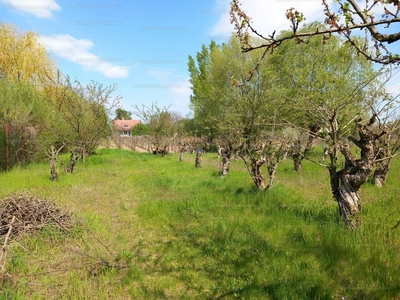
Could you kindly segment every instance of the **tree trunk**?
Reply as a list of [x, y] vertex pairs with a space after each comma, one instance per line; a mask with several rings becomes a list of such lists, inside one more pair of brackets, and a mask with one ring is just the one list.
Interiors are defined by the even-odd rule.
[[264, 156], [258, 157], [258, 159], [254, 157], [249, 157], [245, 155], [241, 154], [241, 158], [242, 158], [251, 177], [257, 189], [261, 191], [265, 190], [267, 188], [264, 175], [263, 175], [261, 167], [265, 164], [265, 160]]
[[198, 150], [196, 152], [195, 166], [196, 168], [200, 168], [201, 166], [202, 161], [201, 158], [201, 152], [202, 151]]
[[75, 148], [71, 153], [70, 160], [66, 168], [66, 172], [69, 173], [73, 173], [73, 170], [77, 160], [78, 160], [80, 152], [81, 152], [80, 148]]
[[361, 148], [361, 159], [355, 159], [352, 155], [349, 145], [343, 145], [340, 150], [345, 158], [345, 168], [337, 172], [335, 168], [330, 168], [331, 176], [331, 180], [332, 192], [337, 202], [338, 202], [340, 214], [347, 227], [352, 228], [358, 227], [361, 223], [360, 213], [361, 211], [360, 187], [369, 179], [373, 172], [375, 163], [374, 162], [374, 136], [365, 133], [359, 141], [349, 137], [355, 144]]
[[338, 174], [340, 182], [340, 186], [338, 188], [338, 196], [337, 200], [339, 207], [340, 214], [343, 220], [347, 227], [351, 228], [355, 228], [361, 225], [361, 221], [360, 214], [361, 210], [360, 193], [359, 195], [360, 185], [355, 185], [353, 175], [347, 173], [346, 170], [341, 170]]
[[375, 170], [373, 177], [373, 182], [375, 186], [382, 187], [384, 183], [385, 184], [388, 173], [390, 169], [390, 160], [385, 160], [387, 161], [382, 161]]
[[301, 145], [301, 141], [299, 140], [298, 139], [293, 147], [292, 153], [291, 155], [293, 160], [294, 166], [295, 171], [299, 173], [302, 172], [302, 166]]
[[261, 168], [264, 163], [263, 161], [257, 160], [259, 161], [252, 160], [251, 165], [251, 170], [250, 174], [258, 190], [262, 191], [266, 189], [265, 177], [264, 176], [262, 172]]
[[57, 181], [58, 181], [57, 162], [57, 158], [58, 154], [64, 146], [63, 144], [57, 151], [56, 151], [53, 145], [51, 147], [51, 151], [47, 154], [49, 158], [50, 162], [50, 168], [51, 170], [50, 175], [50, 179], [52, 182]]
[[300, 157], [296, 157], [296, 159], [293, 155], [294, 167], [295, 171], [299, 173], [303, 172], [302, 171], [302, 163], [300, 159], [297, 159]]
[[57, 165], [57, 161], [56, 163], [57, 155], [54, 147], [52, 144], [51, 149], [51, 151], [49, 156], [50, 160], [50, 168], [51, 170], [50, 175], [50, 179], [52, 182], [57, 181], [58, 181], [58, 176], [56, 167]]
[[180, 151], [180, 162], [184, 162], [184, 151]]
[[228, 175], [229, 171], [231, 155], [232, 155], [232, 150], [233, 150], [231, 146], [227, 146], [225, 147], [221, 147], [220, 155], [222, 156], [221, 177], [225, 177]]
[[272, 188], [272, 187], [274, 184], [275, 175], [278, 164], [278, 163], [270, 167], [269, 168], [269, 184], [267, 188]]
[[217, 156], [219, 159], [222, 155], [223, 147], [221, 146], [217, 146]]

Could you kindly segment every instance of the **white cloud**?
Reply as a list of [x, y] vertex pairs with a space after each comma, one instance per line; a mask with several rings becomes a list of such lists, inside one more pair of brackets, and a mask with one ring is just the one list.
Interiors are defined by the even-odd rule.
[[129, 67], [121, 66], [112, 63], [112, 61], [121, 61], [122, 59], [113, 58], [105, 59], [94, 54], [89, 51], [94, 45], [92, 41], [88, 39], [77, 39], [67, 34], [63, 35], [58, 35], [40, 36], [42, 42], [47, 49], [55, 53], [55, 54], [72, 62], [82, 65], [85, 69], [99, 72], [103, 74], [104, 76], [112, 78], [121, 78], [129, 76]]
[[[304, 0], [300, 1], [284, 0], [247, 0], [242, 2], [242, 8], [245, 13], [252, 18], [252, 25], [256, 28], [258, 32], [264, 35], [271, 35], [275, 30], [278, 34], [281, 30], [286, 30], [290, 29], [290, 23], [285, 16], [286, 10], [292, 7], [305, 14], [306, 22], [310, 22], [324, 19], [323, 7], [320, 0]], [[217, 23], [211, 28], [210, 33], [211, 36], [229, 36], [234, 30], [233, 24], [230, 23], [230, 17], [228, 12], [221, 15]], [[229, 7], [229, 0], [216, 0], [216, 6], [220, 7], [223, 5]], [[330, 0], [327, 3], [331, 3], [334, 1]]]
[[4, 4], [0, 6], [0, 7], [12, 10], [16, 10], [26, 12], [34, 15], [39, 18], [51, 18], [53, 15], [53, 11], [60, 11], [61, 7], [57, 3], [56, 1], [52, 0], [0, 0]]

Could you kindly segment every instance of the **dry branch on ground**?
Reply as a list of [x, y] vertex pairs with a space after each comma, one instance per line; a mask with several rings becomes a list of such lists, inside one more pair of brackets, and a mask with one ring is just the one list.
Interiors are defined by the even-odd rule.
[[47, 225], [55, 226], [64, 231], [69, 231], [72, 226], [72, 219], [71, 214], [63, 210], [56, 204], [48, 200], [42, 200], [32, 195], [26, 194], [11, 194], [0, 201], [0, 238], [3, 239], [8, 231], [13, 217], [17, 218], [12, 225], [12, 230], [11, 235], [15, 237], [24, 233], [33, 232], [38, 229], [40, 229]]

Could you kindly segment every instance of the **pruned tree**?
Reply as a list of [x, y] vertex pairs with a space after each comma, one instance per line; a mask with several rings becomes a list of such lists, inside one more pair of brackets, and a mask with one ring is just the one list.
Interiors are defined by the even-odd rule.
[[[195, 119], [202, 129], [216, 139], [221, 147], [221, 175], [226, 176], [228, 172], [231, 156], [233, 149], [237, 149], [240, 156], [244, 161], [257, 189], [264, 190], [273, 185], [276, 167], [280, 160], [275, 158], [280, 157], [281, 142], [277, 136], [279, 131], [280, 109], [281, 101], [275, 94], [274, 80], [265, 68], [256, 71], [254, 83], [245, 82], [241, 88], [232, 85], [232, 81], [244, 76], [248, 69], [254, 62], [254, 57], [241, 54], [239, 42], [233, 36], [228, 43], [218, 46], [212, 42], [208, 48], [203, 46], [202, 51], [197, 54], [197, 65], [193, 58], [189, 56], [189, 70], [191, 74], [191, 82], [193, 86], [193, 93], [191, 97], [191, 104], [195, 114]], [[269, 184], [267, 184], [261, 168], [270, 162]]]
[[58, 181], [57, 159], [59, 153], [65, 145], [63, 145], [57, 149], [52, 145], [50, 150], [47, 154], [50, 162], [50, 179], [52, 182], [57, 181]]
[[[327, 164], [316, 163], [327, 168], [329, 172], [332, 193], [339, 206], [340, 213], [345, 224], [350, 228], [355, 228], [361, 224], [360, 212], [362, 208], [360, 194], [360, 189], [372, 176], [378, 162], [386, 160], [391, 157], [379, 157], [380, 147], [392, 129], [387, 111], [392, 109], [395, 99], [388, 99], [382, 82], [380, 86], [376, 84], [377, 76], [382, 76], [386, 73], [378, 73], [356, 85], [351, 93], [328, 106], [322, 107], [311, 101], [308, 109], [320, 113], [323, 127], [327, 129], [329, 138], [327, 141], [329, 146], [328, 151], [329, 160]], [[354, 146], [358, 148], [358, 156], [351, 150]], [[362, 99], [357, 98], [362, 95]]]
[[149, 106], [142, 105], [142, 107], [135, 105], [133, 113], [137, 116], [142, 120], [144, 124], [148, 126], [148, 133], [150, 137], [153, 149], [153, 153], [157, 154], [161, 154], [163, 156], [168, 152], [169, 148], [170, 141], [173, 137], [175, 133], [177, 124], [181, 117], [178, 113], [168, 111], [169, 107], [164, 107], [162, 108], [157, 106], [157, 103], [153, 103]]
[[185, 118], [183, 118], [178, 121], [176, 128], [176, 131], [174, 135], [174, 139], [180, 154], [179, 159], [180, 163], [184, 161], [184, 153], [185, 153], [190, 149], [191, 145], [191, 139], [194, 135], [193, 124], [193, 119]]

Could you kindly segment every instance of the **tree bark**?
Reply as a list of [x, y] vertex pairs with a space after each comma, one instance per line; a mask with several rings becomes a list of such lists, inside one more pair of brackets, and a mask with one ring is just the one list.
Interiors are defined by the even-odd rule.
[[226, 177], [228, 174], [229, 173], [230, 161], [232, 153], [233, 150], [231, 146], [226, 146], [224, 147], [220, 147], [220, 155], [222, 156], [221, 175], [222, 177]]
[[264, 176], [262, 172], [261, 168], [265, 161], [262, 159], [258, 159], [260, 160], [252, 160], [251, 163], [251, 170], [250, 174], [258, 190], [262, 191], [266, 189], [265, 177]]
[[200, 168], [202, 163], [201, 155], [201, 151], [200, 150], [196, 150], [196, 154], [195, 165], [196, 168]]
[[377, 167], [375, 170], [373, 177], [373, 182], [375, 186], [381, 187], [385, 184], [390, 168], [390, 160], [385, 160], [387, 161], [382, 161]]
[[380, 142], [380, 147], [377, 147], [376, 159], [382, 159], [377, 165], [373, 177], [373, 182], [375, 186], [381, 187], [385, 184], [388, 174], [390, 170], [390, 163], [391, 159], [389, 154], [397, 152], [400, 147], [395, 145], [391, 150], [391, 136], [390, 134], [383, 138], [381, 144]]
[[[356, 127], [359, 137], [358, 139], [351, 136], [347, 138], [361, 149], [361, 159], [355, 159], [351, 153], [350, 146], [346, 144], [341, 146], [340, 149], [345, 158], [345, 167], [341, 170], [337, 172], [335, 167], [331, 166], [330, 171], [332, 192], [335, 199], [338, 202], [340, 214], [347, 227], [352, 228], [358, 227], [361, 223], [360, 213], [361, 211], [360, 187], [371, 177], [375, 167], [376, 152], [375, 147], [377, 142], [385, 132], [383, 131], [378, 134], [372, 131], [371, 126], [374, 122], [374, 116], [366, 126], [357, 122]], [[333, 154], [331, 154], [331, 159], [336, 160]]]
[[265, 163], [265, 158], [264, 156], [254, 157], [249, 157], [242, 154], [241, 153], [241, 157], [245, 163], [247, 169], [257, 189], [261, 191], [267, 189], [265, 178], [261, 169], [261, 168]]
[[50, 162], [50, 179], [52, 182], [57, 181], [58, 181], [57, 162], [57, 158], [58, 154], [64, 146], [63, 144], [56, 152], [56, 150], [52, 144], [51, 149], [51, 151], [47, 154], [49, 158]]
[[302, 172], [302, 164], [301, 147], [301, 143], [300, 139], [296, 141], [294, 146], [293, 147], [292, 152], [292, 156], [291, 154], [293, 160], [294, 166], [295, 171], [299, 173]]
[[66, 173], [73, 173], [73, 170], [77, 160], [78, 160], [81, 149], [77, 147], [73, 150], [71, 152], [70, 160], [66, 168]]

